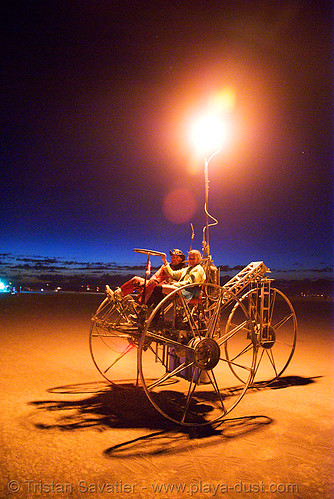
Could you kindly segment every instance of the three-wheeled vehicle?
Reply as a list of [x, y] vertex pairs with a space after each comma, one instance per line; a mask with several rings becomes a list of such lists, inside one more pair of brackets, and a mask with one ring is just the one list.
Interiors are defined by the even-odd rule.
[[[120, 300], [105, 298], [92, 318], [90, 333], [90, 349], [93, 360], [98, 370], [107, 381], [125, 388], [136, 386], [144, 390], [149, 400], [159, 413], [175, 423], [188, 426], [206, 425], [222, 420], [237, 406], [249, 387], [257, 383], [270, 383], [283, 373], [291, 360], [295, 349], [297, 329], [296, 315], [290, 302], [284, 294], [273, 286], [273, 280], [267, 276], [269, 270], [262, 261], [252, 262], [226, 283], [220, 286], [218, 269], [214, 266], [211, 256], [207, 255], [201, 263], [205, 269], [207, 280], [201, 285], [198, 297], [187, 302], [182, 291], [196, 285], [192, 284], [177, 289], [166, 295], [153, 310], [148, 310], [138, 304], [135, 296], [129, 295]], [[151, 257], [163, 255], [158, 251], [137, 248], [137, 252], [145, 254], [149, 263]]]

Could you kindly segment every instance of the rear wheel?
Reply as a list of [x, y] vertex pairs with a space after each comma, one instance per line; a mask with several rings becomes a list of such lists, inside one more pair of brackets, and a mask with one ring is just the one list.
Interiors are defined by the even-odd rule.
[[111, 383], [116, 383], [119, 385], [131, 383], [137, 383], [138, 378], [137, 365], [137, 351], [139, 334], [137, 326], [133, 324], [129, 316], [134, 313], [134, 301], [129, 295], [120, 302], [111, 301], [107, 298], [103, 301], [92, 318], [89, 340], [91, 356], [96, 367], [103, 377]]
[[[225, 345], [227, 359], [235, 359], [237, 350], [239, 352], [238, 359], [245, 359], [254, 347], [256, 351], [256, 358], [253, 382], [270, 382], [281, 376], [289, 364], [295, 350], [297, 331], [297, 322], [294, 310], [289, 300], [280, 290], [272, 288], [265, 283], [250, 291], [241, 298], [240, 303], [236, 303], [228, 319], [226, 327], [226, 333], [234, 329], [239, 329], [240, 333], [237, 344], [232, 338]], [[235, 376], [241, 381], [245, 380], [244, 373], [231, 362], [230, 367]], [[248, 310], [252, 322], [243, 322], [242, 318], [241, 305]]]

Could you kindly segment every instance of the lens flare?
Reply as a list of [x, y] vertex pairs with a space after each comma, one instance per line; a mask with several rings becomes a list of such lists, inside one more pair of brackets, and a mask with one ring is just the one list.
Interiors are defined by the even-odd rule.
[[191, 219], [194, 214], [196, 210], [196, 202], [194, 197], [191, 192], [187, 189], [183, 188], [179, 188], [172, 191], [167, 194], [163, 201], [163, 211], [165, 218], [173, 223], [178, 224], [187, 222]]

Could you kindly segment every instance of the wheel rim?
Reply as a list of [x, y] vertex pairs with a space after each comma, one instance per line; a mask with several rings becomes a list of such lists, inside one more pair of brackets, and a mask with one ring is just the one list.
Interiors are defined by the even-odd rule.
[[190, 290], [194, 285], [187, 286], [173, 292], [161, 302], [152, 313], [147, 322], [138, 353], [138, 363], [143, 387], [151, 403], [161, 414], [177, 424], [194, 426], [210, 424], [223, 418], [239, 403], [252, 379], [255, 359], [253, 355], [253, 364], [247, 366], [248, 380], [239, 387], [235, 387], [235, 379], [229, 368], [224, 352], [225, 337], [221, 336], [221, 312], [225, 290], [219, 286], [205, 283], [202, 287], [201, 299], [194, 304], [186, 302], [181, 290]]
[[127, 300], [123, 303], [111, 303], [107, 297], [101, 304], [92, 318], [89, 340], [90, 350], [93, 362], [100, 373], [108, 382], [116, 384], [120, 386], [137, 383], [138, 378], [137, 361], [137, 348], [139, 339], [138, 328], [133, 326], [128, 317], [132, 310], [131, 301]]
[[[293, 355], [295, 349], [297, 333], [297, 322], [295, 312], [288, 298], [279, 289], [271, 288], [269, 298], [269, 324], [262, 328], [257, 306], [259, 293], [257, 289], [252, 289], [241, 298], [240, 303], [236, 303], [231, 313], [227, 322], [226, 329], [227, 334], [234, 327], [241, 326], [240, 315], [240, 304], [247, 308], [251, 317], [253, 326], [253, 332], [250, 331], [249, 324], [245, 324], [244, 327], [240, 327], [239, 342], [238, 348], [243, 355], [247, 355], [248, 350], [252, 344], [256, 350], [256, 358], [253, 383], [257, 382], [268, 383], [278, 378], [285, 370], [289, 364]], [[228, 358], [232, 358], [235, 353], [237, 346], [232, 342], [226, 342], [226, 354]], [[232, 365], [230, 367], [232, 371], [239, 380], [244, 381], [242, 373]], [[239, 357], [243, 357], [241, 353]]]

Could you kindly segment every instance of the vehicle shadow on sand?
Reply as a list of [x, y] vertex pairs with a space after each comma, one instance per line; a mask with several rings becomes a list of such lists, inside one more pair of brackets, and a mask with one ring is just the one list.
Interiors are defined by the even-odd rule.
[[[190, 427], [177, 425], [160, 415], [152, 406], [142, 388], [130, 383], [125, 386], [112, 385], [102, 382], [86, 383], [50, 388], [49, 393], [72, 397], [70, 399], [34, 401], [29, 403], [37, 409], [32, 416], [32, 422], [34, 427], [41, 430], [49, 430], [56, 429], [64, 431], [70, 431], [91, 428], [101, 431], [118, 428], [133, 429], [157, 430], [152, 433], [124, 442], [115, 445], [105, 450], [105, 455], [109, 457], [118, 457], [129, 458], [137, 455], [184, 451], [186, 445], [194, 445], [194, 439], [201, 440], [201, 446], [206, 438], [206, 444], [217, 443], [217, 439], [226, 439], [235, 438], [260, 429], [273, 422], [270, 417], [262, 415], [249, 416], [225, 419], [210, 425]], [[289, 376], [280, 378], [272, 383], [256, 383], [247, 390], [252, 391], [286, 388], [290, 386], [313, 384], [315, 378], [305, 378], [297, 376]], [[199, 423], [203, 422], [207, 409], [205, 404], [202, 408], [202, 414], [196, 415]], [[230, 390], [241, 390], [239, 386]], [[213, 439], [208, 437], [217, 437]]]

